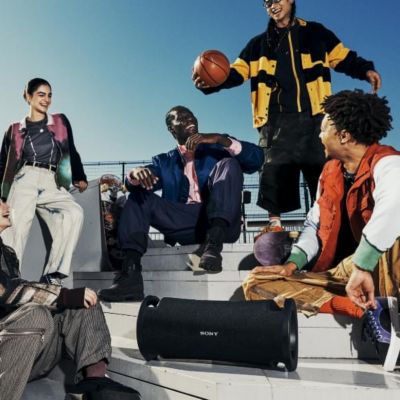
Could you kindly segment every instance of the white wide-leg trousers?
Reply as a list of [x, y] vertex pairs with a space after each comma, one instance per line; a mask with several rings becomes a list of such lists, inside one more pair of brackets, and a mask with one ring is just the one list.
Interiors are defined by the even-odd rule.
[[52, 247], [43, 274], [59, 272], [67, 277], [70, 272], [72, 255], [78, 241], [83, 222], [83, 210], [75, 201], [70, 193], [63, 188], [58, 188], [55, 181], [55, 173], [50, 170], [31, 166], [24, 166], [18, 172], [11, 187], [7, 202], [9, 204], [12, 218], [12, 226], [2, 233], [3, 242], [14, 249], [21, 264], [24, 251], [33, 219], [36, 212], [46, 224], [52, 237]]

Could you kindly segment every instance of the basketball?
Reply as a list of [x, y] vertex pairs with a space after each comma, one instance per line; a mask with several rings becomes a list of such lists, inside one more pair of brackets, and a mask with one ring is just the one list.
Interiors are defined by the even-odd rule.
[[205, 84], [211, 87], [215, 87], [221, 85], [227, 78], [229, 74], [230, 70], [230, 64], [228, 58], [221, 52], [217, 50], [208, 50], [201, 53], [196, 59], [193, 67], [194, 71], [200, 78]]

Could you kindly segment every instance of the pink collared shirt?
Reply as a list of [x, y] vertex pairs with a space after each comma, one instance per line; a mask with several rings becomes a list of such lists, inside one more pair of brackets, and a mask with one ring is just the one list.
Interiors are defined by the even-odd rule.
[[[178, 145], [177, 147], [185, 162], [183, 173], [187, 178], [189, 182], [189, 192], [188, 197], [187, 204], [200, 203], [202, 202], [200, 190], [197, 175], [195, 170], [194, 155], [194, 151], [188, 151], [185, 145]], [[229, 152], [231, 156], [235, 156], [239, 154], [242, 150], [242, 146], [240, 142], [230, 137], [229, 138], [232, 142], [229, 147], [224, 148]], [[129, 183], [135, 186], [139, 185], [139, 181], [135, 179], [132, 179], [128, 172], [127, 179]]]
[[188, 151], [185, 145], [178, 145], [177, 147], [185, 162], [184, 167], [183, 173], [187, 178], [189, 182], [189, 190], [187, 204], [201, 203], [201, 196], [198, 181], [197, 175], [195, 170], [194, 155], [194, 151]]

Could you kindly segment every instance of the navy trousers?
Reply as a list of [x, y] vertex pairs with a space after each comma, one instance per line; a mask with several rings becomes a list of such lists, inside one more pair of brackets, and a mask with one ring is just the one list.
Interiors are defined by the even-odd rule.
[[221, 218], [228, 222], [228, 227], [225, 242], [232, 243], [236, 241], [240, 235], [241, 219], [241, 193], [243, 185], [243, 173], [237, 160], [233, 158], [224, 158], [215, 165], [210, 174], [208, 184], [208, 190], [202, 203], [188, 204], [174, 202], [164, 199], [153, 193], [140, 188], [129, 195], [122, 212], [119, 228], [119, 238], [122, 250], [132, 249], [144, 254], [147, 249], [147, 241], [150, 225], [165, 235], [165, 242], [172, 245], [176, 243], [183, 245], [201, 243], [205, 240], [206, 233], [210, 219]]

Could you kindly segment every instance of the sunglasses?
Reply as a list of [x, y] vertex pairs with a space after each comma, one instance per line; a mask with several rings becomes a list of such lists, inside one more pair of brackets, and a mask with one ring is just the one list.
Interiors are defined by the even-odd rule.
[[274, 4], [280, 3], [281, 0], [263, 0], [263, 5], [265, 8], [269, 8]]

